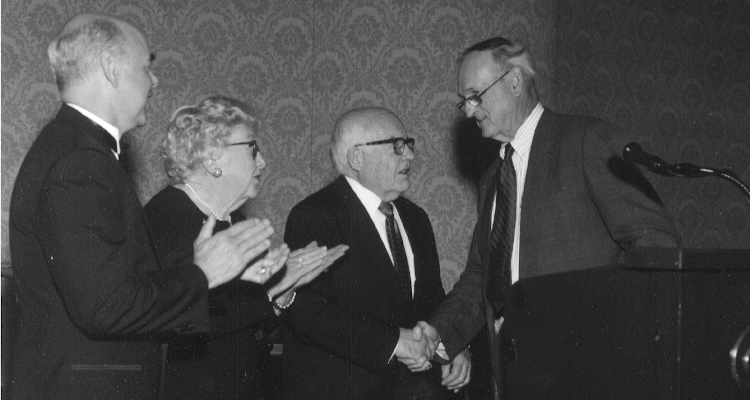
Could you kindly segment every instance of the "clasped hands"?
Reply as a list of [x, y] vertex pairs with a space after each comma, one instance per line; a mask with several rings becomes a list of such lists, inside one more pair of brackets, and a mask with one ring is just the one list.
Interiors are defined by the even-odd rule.
[[[400, 328], [400, 337], [394, 354], [398, 361], [404, 364], [413, 372], [420, 372], [428, 370], [432, 367], [431, 361], [436, 353], [441, 340], [440, 336], [436, 329], [424, 321], [420, 321], [412, 330]], [[447, 365], [441, 365], [442, 373], [442, 385], [455, 392], [470, 382], [471, 360], [467, 349], [460, 353]]]

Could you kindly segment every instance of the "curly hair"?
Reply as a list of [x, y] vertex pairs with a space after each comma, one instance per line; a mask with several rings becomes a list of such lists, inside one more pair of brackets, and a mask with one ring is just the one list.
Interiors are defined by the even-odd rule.
[[254, 109], [249, 105], [239, 100], [223, 96], [211, 96], [194, 105], [180, 107], [173, 113], [168, 127], [167, 134], [160, 147], [159, 152], [164, 161], [166, 173], [173, 181], [182, 182], [195, 171], [196, 167], [208, 159], [220, 156], [226, 146], [226, 141], [232, 127], [240, 125], [245, 125], [255, 134], [260, 125]]

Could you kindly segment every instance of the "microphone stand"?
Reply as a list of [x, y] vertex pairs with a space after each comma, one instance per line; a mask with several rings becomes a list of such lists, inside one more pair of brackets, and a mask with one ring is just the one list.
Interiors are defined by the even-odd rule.
[[674, 174], [671, 176], [684, 177], [694, 177], [715, 176], [726, 180], [736, 185], [743, 193], [749, 204], [750, 202], [750, 187], [739, 179], [739, 178], [731, 169], [716, 169], [696, 166], [696, 165], [689, 163], [680, 163], [670, 167]]
[[[627, 160], [633, 162], [637, 162], [646, 166], [649, 170], [662, 175], [672, 177], [687, 177], [692, 178], [696, 177], [715, 176], [726, 180], [734, 184], [740, 188], [749, 204], [750, 204], [750, 187], [746, 184], [730, 169], [717, 169], [697, 166], [690, 163], [682, 163], [671, 165], [657, 156], [651, 156], [641, 150], [640, 146], [636, 143], [630, 143], [623, 152], [623, 157]], [[646, 157], [644, 162], [642, 157]]]

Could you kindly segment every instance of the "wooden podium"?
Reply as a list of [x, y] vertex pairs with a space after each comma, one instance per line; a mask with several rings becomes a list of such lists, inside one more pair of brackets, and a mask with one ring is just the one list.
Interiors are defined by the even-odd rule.
[[504, 328], [506, 371], [506, 388], [509, 399], [730, 399], [750, 400], [750, 372], [748, 365], [750, 342], [750, 250], [696, 250], [638, 249], [627, 254], [625, 265], [604, 267], [525, 279], [512, 286]]

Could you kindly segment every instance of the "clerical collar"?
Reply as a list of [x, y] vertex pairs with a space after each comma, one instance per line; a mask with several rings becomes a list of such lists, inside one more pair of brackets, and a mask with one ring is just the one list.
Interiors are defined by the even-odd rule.
[[101, 127], [109, 133], [115, 140], [117, 149], [112, 152], [118, 160], [121, 151], [120, 144], [120, 137], [121, 137], [119, 129], [112, 125], [108, 123], [99, 117], [87, 110], [80, 106], [70, 103], [65, 103], [75, 109]]

